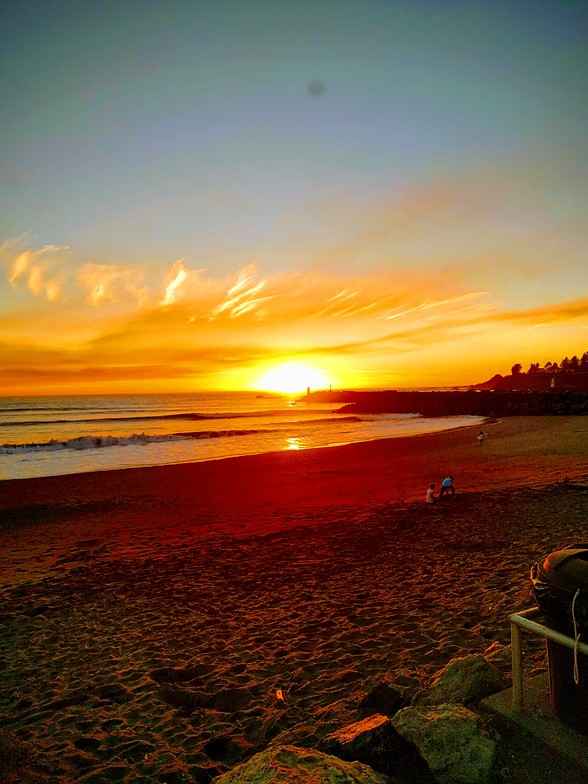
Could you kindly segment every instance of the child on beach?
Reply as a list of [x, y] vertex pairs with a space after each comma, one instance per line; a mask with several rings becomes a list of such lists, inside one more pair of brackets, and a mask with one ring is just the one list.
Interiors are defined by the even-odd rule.
[[432, 504], [435, 503], [434, 491], [435, 489], [435, 483], [430, 483], [430, 484], [426, 492], [426, 503]]
[[453, 497], [455, 494], [455, 488], [453, 482], [454, 476], [449, 476], [442, 481], [439, 497], [440, 500], [444, 495], [446, 493], [450, 493]]
[[484, 445], [485, 434], [481, 429], [478, 436], [478, 440], [480, 445]]

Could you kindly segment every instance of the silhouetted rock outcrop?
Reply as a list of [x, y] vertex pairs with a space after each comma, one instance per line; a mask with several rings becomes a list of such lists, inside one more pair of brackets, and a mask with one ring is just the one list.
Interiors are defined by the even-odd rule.
[[575, 390], [588, 391], [588, 372], [563, 372], [551, 373], [542, 371], [531, 373], [520, 373], [504, 376], [497, 374], [487, 381], [475, 385], [471, 385], [470, 389], [483, 389], [505, 391], [519, 390], [524, 391], [564, 391]]

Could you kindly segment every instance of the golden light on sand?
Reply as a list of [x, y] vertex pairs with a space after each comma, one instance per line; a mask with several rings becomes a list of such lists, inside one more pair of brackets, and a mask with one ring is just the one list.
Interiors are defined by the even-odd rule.
[[258, 379], [255, 386], [259, 389], [265, 391], [287, 393], [291, 394], [305, 392], [309, 386], [312, 390], [328, 388], [329, 384], [326, 375], [308, 363], [300, 361], [288, 361], [275, 366], [263, 373]]

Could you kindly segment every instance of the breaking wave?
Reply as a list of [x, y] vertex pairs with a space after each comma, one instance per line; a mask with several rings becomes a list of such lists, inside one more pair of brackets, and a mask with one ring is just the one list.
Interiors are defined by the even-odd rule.
[[196, 439], [222, 438], [236, 436], [253, 435], [264, 431], [256, 430], [226, 430], [222, 431], [206, 431], [188, 432], [159, 435], [149, 435], [144, 433], [118, 437], [112, 436], [81, 436], [62, 441], [55, 438], [43, 443], [5, 444], [0, 447], [0, 455], [24, 454], [34, 452], [50, 452], [66, 450], [84, 450], [118, 446], [139, 445]]

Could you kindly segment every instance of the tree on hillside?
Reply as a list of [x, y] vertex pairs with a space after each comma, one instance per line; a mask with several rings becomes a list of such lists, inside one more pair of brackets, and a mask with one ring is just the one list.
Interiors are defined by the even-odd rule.
[[[545, 374], [552, 375], [559, 373], [564, 373], [571, 374], [580, 372], [584, 373], [588, 373], [588, 350], [582, 354], [580, 358], [576, 355], [571, 358], [565, 357], [558, 362], [546, 362], [543, 368], [539, 362], [531, 363], [527, 371], [527, 375]], [[521, 363], [517, 363], [512, 366], [511, 371], [512, 376], [518, 376], [523, 374], [523, 367]]]

